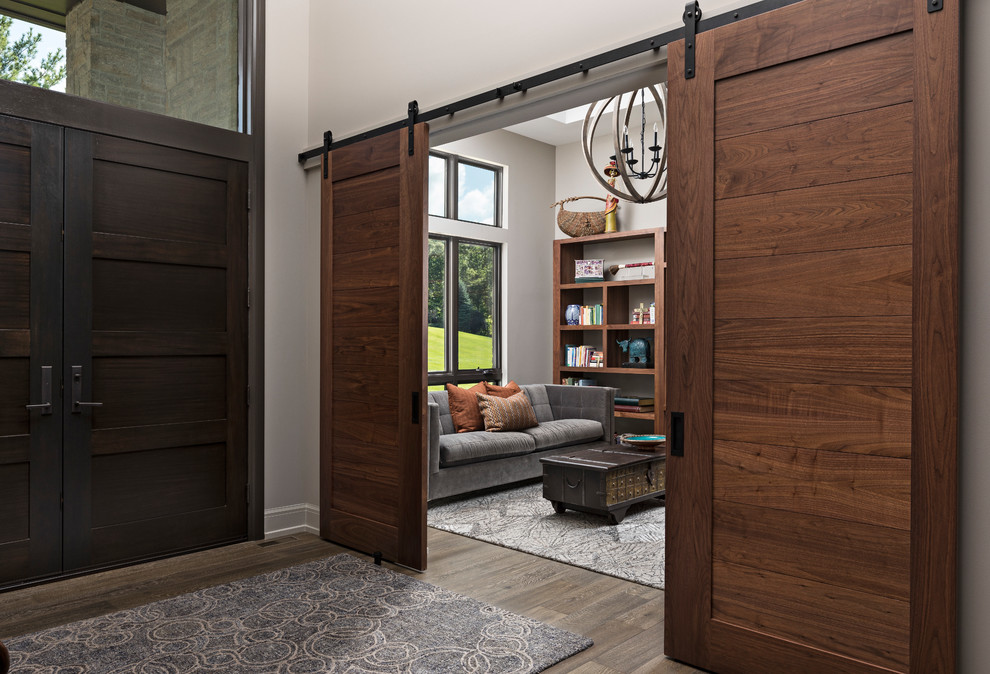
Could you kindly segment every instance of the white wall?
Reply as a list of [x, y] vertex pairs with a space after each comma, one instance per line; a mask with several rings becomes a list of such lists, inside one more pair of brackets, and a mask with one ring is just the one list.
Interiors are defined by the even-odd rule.
[[[325, 128], [340, 137], [404, 117], [407, 101], [417, 98], [423, 110], [454, 100], [680, 25], [683, 0], [630, 0], [622, 5], [624, 20], [610, 19], [611, 6], [594, 0], [571, 0], [563, 11], [558, 3], [504, 0], [497, 7], [451, 0], [411, 3], [398, 0], [344, 3], [315, 0], [268, 0], [268, 145], [266, 226], [272, 247], [267, 252], [266, 419], [268, 506], [316, 500], [313, 484], [318, 464], [314, 399], [319, 386], [315, 355], [318, 260], [313, 253], [318, 209], [298, 205], [303, 179], [294, 163], [296, 152], [319, 144]], [[960, 672], [984, 672], [990, 655], [990, 509], [990, 452], [984, 447], [990, 435], [990, 416], [985, 412], [990, 395], [990, 261], [990, 193], [984, 186], [990, 171], [990, 137], [983, 122], [990, 100], [987, 65], [990, 61], [990, 2], [964, 0], [964, 130], [963, 307], [960, 532]], [[709, 0], [702, 2], [707, 16], [745, 2]], [[306, 199], [314, 204], [319, 191], [309, 187]], [[298, 112], [308, 99], [308, 118]], [[307, 41], [314, 46], [305, 59]], [[294, 305], [278, 309], [278, 301]], [[299, 5], [309, 6], [309, 18]]]
[[295, 156], [306, 145], [308, 111], [306, 107], [310, 56], [308, 32], [310, 0], [280, 0], [268, 3], [266, 22], [266, 71], [265, 272], [265, 508], [319, 502], [317, 450], [318, 446], [319, 352], [319, 215], [308, 210], [305, 176]]
[[[574, 196], [605, 196], [606, 190], [600, 185], [592, 174], [584, 155], [582, 144], [579, 138], [573, 143], [557, 147], [556, 172], [556, 200]], [[634, 204], [620, 199], [618, 211], [618, 230], [623, 231], [666, 226], [666, 198], [647, 204]], [[564, 205], [569, 211], [604, 210], [604, 203], [596, 200], [582, 200]], [[593, 147], [595, 159], [603, 158], [607, 161], [613, 150], [607, 137], [598, 138], [598, 133]], [[558, 227], [555, 238], [568, 238]], [[599, 170], [605, 169], [603, 163]]]
[[551, 382], [552, 364], [548, 357], [552, 349], [552, 245], [554, 225], [553, 214], [549, 206], [554, 200], [554, 147], [507, 131], [499, 130], [440, 146], [435, 149], [471, 158], [503, 165], [503, 227], [499, 228], [439, 218], [430, 217], [430, 232], [493, 241], [502, 242], [502, 294], [504, 306], [501, 336], [504, 347], [503, 373], [506, 380], [514, 380], [519, 384]]

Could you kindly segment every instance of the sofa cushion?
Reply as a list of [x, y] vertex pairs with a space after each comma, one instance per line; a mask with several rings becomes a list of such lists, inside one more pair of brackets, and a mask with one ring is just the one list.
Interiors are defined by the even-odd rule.
[[536, 415], [537, 420], [540, 424], [554, 420], [553, 412], [549, 400], [546, 388], [543, 384], [534, 384], [530, 385], [523, 385], [522, 390], [528, 396]]
[[484, 422], [485, 431], [492, 432], [516, 431], [536, 426], [538, 422], [529, 399], [523, 392], [505, 398], [478, 394], [477, 395]]
[[565, 419], [553, 421], [542, 422], [537, 426], [521, 431], [534, 439], [536, 450], [550, 449], [602, 439], [603, 429], [601, 422], [585, 419]]
[[510, 380], [508, 384], [504, 386], [494, 385], [496, 384], [486, 383], [486, 391], [483, 392], [479, 391], [479, 393], [484, 393], [487, 395], [495, 396], [505, 398], [515, 395], [521, 392], [521, 389], [515, 381]]
[[448, 396], [445, 390], [441, 391], [428, 391], [429, 400], [437, 404], [439, 409], [440, 427], [439, 434], [445, 434], [455, 433], [455, 431], [449, 407]]
[[535, 448], [535, 440], [529, 435], [519, 432], [488, 433], [483, 431], [476, 431], [439, 436], [440, 467], [448, 467], [531, 453]]
[[448, 397], [448, 402], [454, 427], [457, 433], [483, 430], [485, 427], [477, 399], [475, 394], [485, 394], [487, 390], [485, 382], [480, 382], [468, 389], [461, 388], [451, 384], [446, 384], [446, 390]]

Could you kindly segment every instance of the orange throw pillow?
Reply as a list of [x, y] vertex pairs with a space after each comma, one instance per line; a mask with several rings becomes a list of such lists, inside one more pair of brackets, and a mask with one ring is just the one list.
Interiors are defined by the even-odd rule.
[[[513, 395], [520, 393], [521, 389], [514, 381], [510, 381], [506, 386], [500, 386], [492, 384], [486, 384], [487, 395], [507, 398]], [[486, 393], [480, 391], [478, 393]]]
[[534, 409], [525, 393], [520, 393], [507, 397], [492, 396], [479, 394], [477, 396], [484, 422], [485, 431], [492, 432], [521, 430], [533, 427], [538, 425]]
[[480, 430], [484, 430], [484, 421], [481, 414], [476, 394], [486, 394], [485, 382], [480, 382], [468, 389], [461, 388], [451, 384], [445, 384], [448, 395], [448, 402], [455, 431], [459, 433]]

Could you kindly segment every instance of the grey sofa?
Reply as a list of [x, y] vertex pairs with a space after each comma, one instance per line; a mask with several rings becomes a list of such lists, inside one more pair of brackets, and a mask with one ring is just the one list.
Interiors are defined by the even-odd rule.
[[589, 387], [535, 384], [521, 386], [534, 408], [539, 425], [519, 432], [498, 432], [476, 431], [456, 434], [450, 413], [446, 391], [430, 391], [428, 403], [429, 415], [429, 454], [428, 501], [485, 488], [499, 486], [540, 476], [543, 470], [538, 459], [569, 449], [595, 445], [613, 438], [614, 389], [609, 387]]

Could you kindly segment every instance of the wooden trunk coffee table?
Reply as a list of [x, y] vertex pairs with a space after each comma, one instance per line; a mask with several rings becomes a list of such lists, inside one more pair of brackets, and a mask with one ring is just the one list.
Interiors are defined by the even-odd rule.
[[665, 497], [665, 454], [662, 445], [656, 453], [602, 443], [601, 448], [590, 448], [542, 458], [543, 472], [543, 497], [549, 500], [557, 514], [570, 509], [607, 516], [612, 524], [620, 523], [631, 505], [652, 498]]

